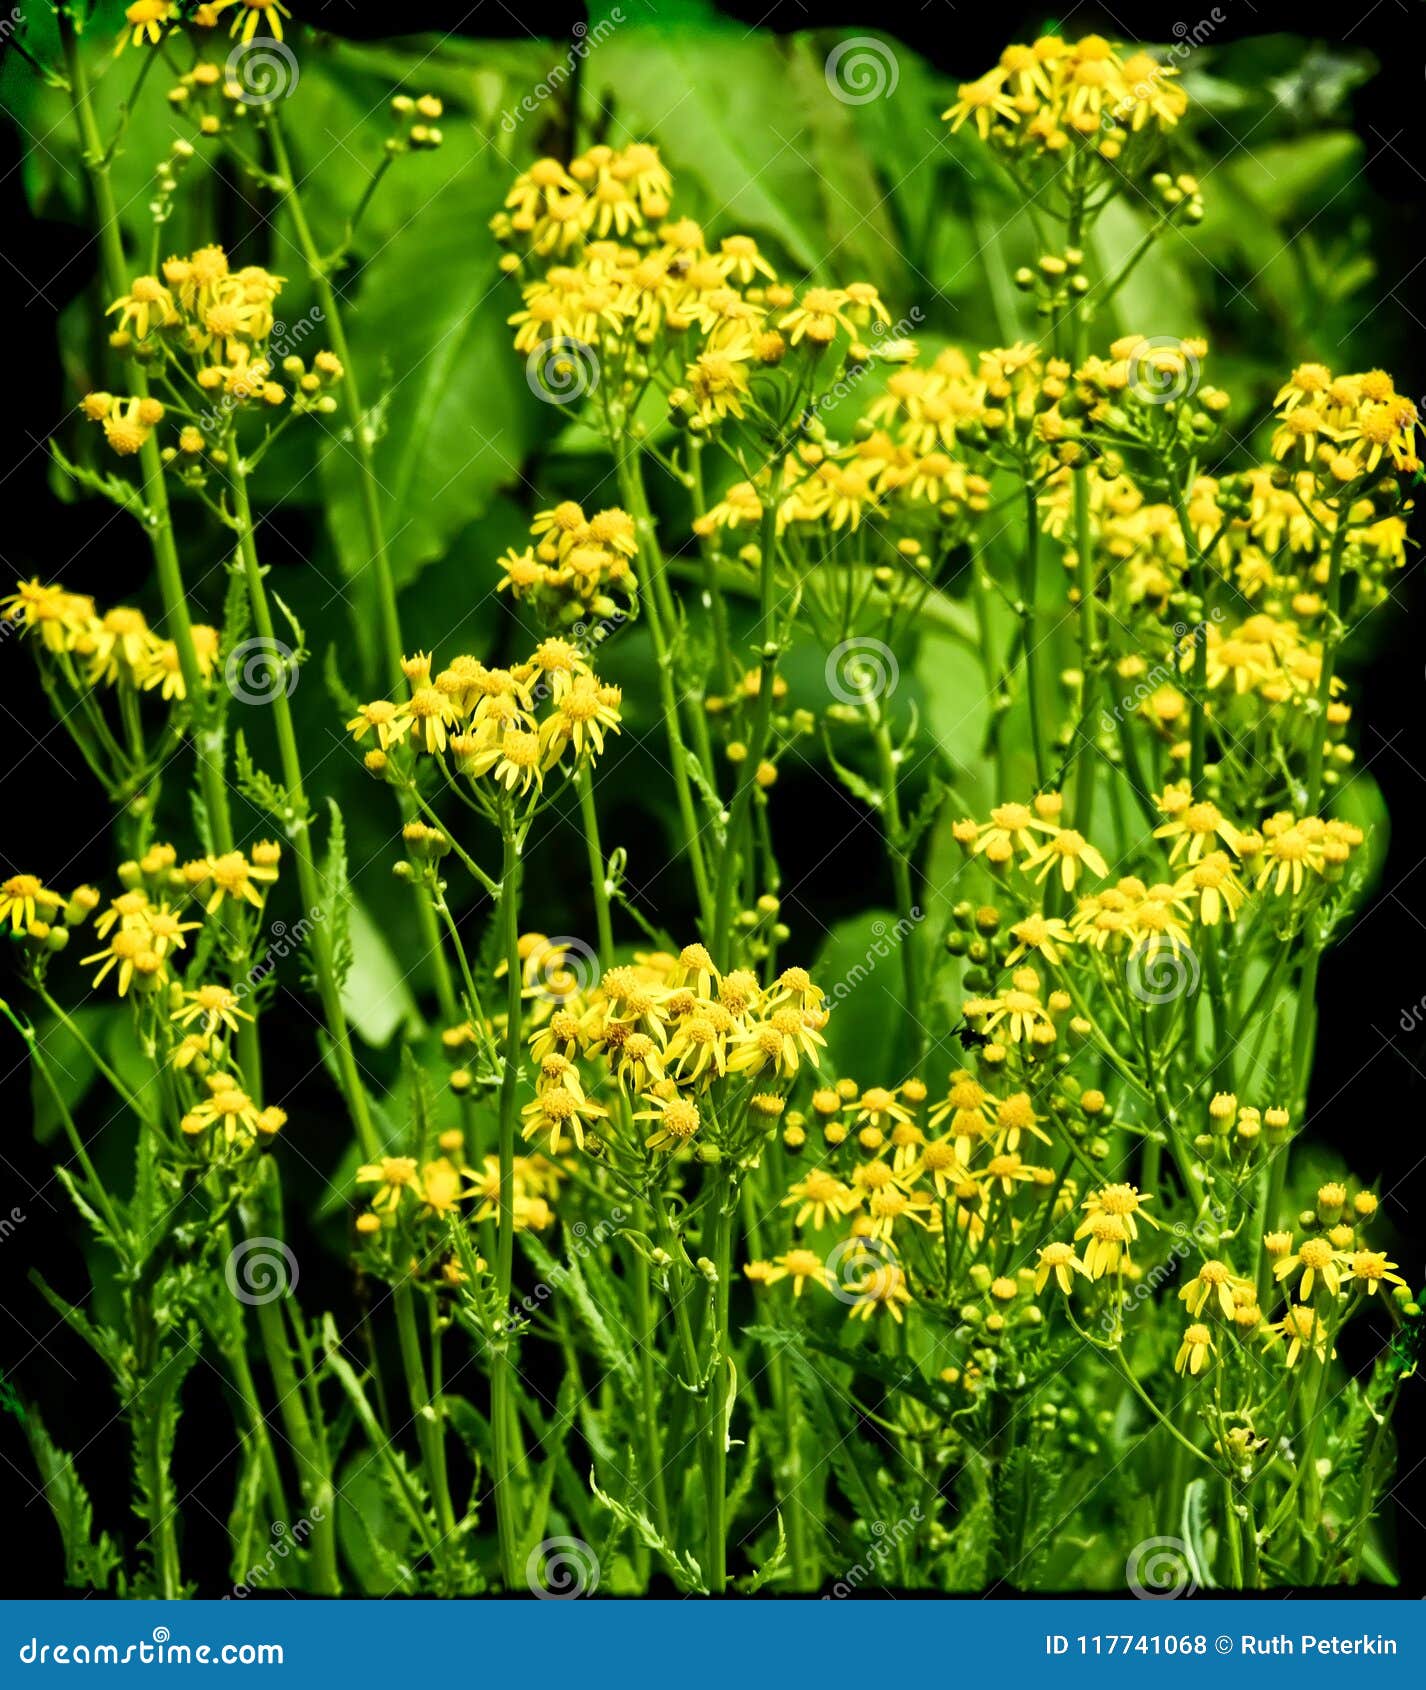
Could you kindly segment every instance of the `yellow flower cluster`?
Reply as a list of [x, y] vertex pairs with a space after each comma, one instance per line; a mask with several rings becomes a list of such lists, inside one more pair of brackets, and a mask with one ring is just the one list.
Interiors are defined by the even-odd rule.
[[1001, 869], [1013, 864], [1043, 883], [1051, 874], [1071, 891], [1085, 867], [1102, 879], [1109, 871], [1102, 854], [1075, 829], [1062, 826], [1058, 819], [1063, 811], [1063, 797], [1057, 791], [1038, 794], [1030, 805], [1009, 802], [993, 808], [985, 824], [966, 817], [953, 825], [953, 837], [974, 857], [982, 856], [992, 868]]
[[[121, 998], [130, 990], [151, 991], [169, 983], [172, 958], [187, 945], [186, 935], [201, 926], [201, 920], [183, 920], [183, 900], [194, 899], [204, 916], [215, 914], [227, 899], [240, 907], [262, 908], [269, 887], [277, 880], [281, 849], [275, 842], [258, 842], [248, 855], [238, 851], [195, 859], [179, 865], [172, 845], [153, 845], [140, 860], [120, 864], [119, 877], [124, 889], [95, 920], [95, 933], [105, 947], [80, 961], [86, 966], [98, 965], [92, 984], [96, 987], [112, 974]], [[235, 1007], [228, 994], [211, 1002], [204, 999], [200, 1013], [228, 1022]]]
[[125, 26], [115, 51], [122, 51], [125, 46], [157, 45], [184, 25], [206, 30], [216, 28], [224, 11], [237, 6], [230, 28], [231, 35], [248, 43], [260, 32], [279, 41], [283, 39], [283, 19], [293, 15], [279, 0], [204, 0], [186, 16], [179, 0], [133, 0], [125, 9]]
[[542, 788], [544, 777], [572, 747], [576, 760], [603, 754], [606, 733], [619, 732], [621, 689], [601, 683], [576, 645], [556, 636], [543, 641], [528, 661], [510, 668], [488, 667], [467, 653], [456, 656], [447, 667], [433, 673], [430, 656], [418, 652], [402, 664], [412, 692], [403, 701], [377, 700], [363, 705], [346, 726], [358, 742], [372, 734], [378, 743], [366, 756], [367, 767], [379, 775], [387, 770], [390, 753], [407, 748], [434, 758], [449, 757], [455, 771], [476, 783], [488, 777], [503, 794], [525, 796]]
[[959, 86], [957, 100], [943, 115], [955, 131], [970, 119], [982, 139], [1014, 155], [1055, 158], [1072, 148], [1089, 148], [1108, 161], [1117, 160], [1134, 135], [1173, 129], [1187, 109], [1187, 98], [1174, 79], [1178, 72], [1143, 51], [1128, 53], [1096, 34], [1071, 43], [1056, 35], [1045, 35], [1032, 44], [1007, 46], [996, 66], [976, 80]]
[[[357, 1217], [358, 1235], [370, 1236], [409, 1217], [442, 1222], [461, 1213], [461, 1205], [468, 1204], [467, 1218], [475, 1225], [499, 1216], [499, 1161], [494, 1155], [484, 1157], [479, 1168], [466, 1165], [463, 1132], [454, 1127], [439, 1134], [440, 1156], [422, 1162], [411, 1156], [388, 1156], [357, 1168], [356, 1184], [374, 1187], [369, 1208]], [[545, 1231], [554, 1223], [554, 1204], [566, 1175], [557, 1165], [541, 1155], [515, 1157], [512, 1166], [512, 1209], [514, 1230]], [[446, 1278], [454, 1283], [460, 1277], [457, 1263], [447, 1263]]]
[[[285, 279], [255, 265], [233, 270], [222, 246], [208, 245], [187, 256], [164, 260], [160, 275], [140, 275], [107, 310], [118, 319], [110, 340], [116, 350], [142, 358], [154, 379], [167, 385], [167, 402], [149, 396], [124, 398], [101, 392], [89, 393], [80, 404], [85, 417], [102, 425], [110, 447], [122, 456], [140, 452], [159, 422], [171, 414], [183, 423], [170, 457], [193, 463], [208, 449], [210, 436], [224, 432], [229, 414], [248, 405], [274, 408], [290, 403], [293, 410], [333, 411], [337, 402], [325, 391], [343, 376], [342, 363], [328, 350], [315, 354], [311, 369], [295, 354], [282, 359], [281, 370], [291, 384], [291, 391], [276, 379], [273, 347], [274, 305]], [[193, 408], [206, 398], [207, 410]]]
[[[719, 971], [702, 944], [687, 945], [679, 954], [641, 952], [631, 964], [610, 968], [586, 991], [563, 973], [561, 956], [536, 936], [524, 943], [527, 991], [541, 999], [547, 1013], [530, 1037], [531, 1052], [540, 1065], [537, 1095], [523, 1110], [527, 1141], [547, 1141], [550, 1155], [585, 1144], [585, 1124], [597, 1120], [614, 1122], [610, 1109], [587, 1098], [576, 1061], [601, 1061], [616, 1090], [644, 1105], [630, 1119], [650, 1123], [643, 1146], [668, 1151], [691, 1142], [706, 1123], [700, 1104], [712, 1087], [731, 1077], [750, 1092], [742, 1103], [751, 1116], [771, 1124], [783, 1113], [782, 1092], [806, 1065], [818, 1066], [828, 1016], [821, 991], [802, 968], [787, 968], [766, 988], [750, 970]], [[740, 1123], [727, 1118], [717, 1124], [730, 1134]]]
[[1272, 455], [1279, 460], [1298, 455], [1315, 468], [1320, 480], [1339, 489], [1354, 486], [1392, 471], [1414, 473], [1422, 467], [1418, 449], [1418, 411], [1413, 401], [1397, 393], [1391, 377], [1382, 370], [1335, 376], [1325, 365], [1308, 363], [1297, 367], [1275, 397], [1279, 421], [1272, 442]]
[[[1226, 1336], [1241, 1343], [1257, 1337], [1268, 1354], [1280, 1353], [1289, 1369], [1306, 1355], [1324, 1364], [1329, 1358], [1335, 1311], [1355, 1290], [1371, 1297], [1388, 1284], [1410, 1291], [1386, 1253], [1368, 1247], [1363, 1229], [1379, 1209], [1378, 1199], [1369, 1191], [1359, 1191], [1349, 1204], [1345, 1186], [1331, 1181], [1318, 1189], [1315, 1208], [1304, 1216], [1312, 1230], [1300, 1241], [1287, 1231], [1267, 1234], [1263, 1243], [1273, 1266], [1273, 1278], [1284, 1287], [1287, 1300], [1278, 1319], [1269, 1321], [1259, 1303], [1256, 1287], [1217, 1257], [1205, 1259], [1176, 1293], [1196, 1322], [1185, 1330], [1175, 1361], [1175, 1370], [1196, 1375], [1212, 1364]], [[1225, 1094], [1214, 1099], [1212, 1114], [1220, 1121], [1231, 1121], [1237, 1100]], [[1215, 1337], [1214, 1324], [1224, 1329]]]
[[518, 551], [512, 547], [499, 562], [504, 572], [498, 585], [518, 602], [530, 606], [547, 626], [564, 627], [588, 617], [612, 619], [636, 600], [638, 582], [633, 563], [639, 549], [633, 516], [614, 506], [587, 517], [578, 502], [566, 501], [537, 515], [531, 528], [532, 545]]
[[[46, 653], [79, 660], [71, 675], [89, 686], [125, 684], [141, 691], [158, 691], [164, 700], [184, 700], [187, 691], [175, 643], [157, 636], [138, 609], [122, 605], [101, 613], [90, 595], [73, 593], [57, 584], [47, 585], [36, 579], [17, 582], [15, 592], [0, 602], [0, 618], [36, 635]], [[218, 631], [205, 623], [192, 625], [194, 651], [202, 678], [208, 682], [215, 670], [220, 642]]]
[[230, 1151], [244, 1153], [260, 1142], [273, 1138], [287, 1122], [286, 1112], [277, 1106], [259, 1107], [244, 1089], [239, 1079], [231, 1073], [216, 1072], [205, 1075], [201, 1100], [181, 1117], [181, 1132], [190, 1140], [205, 1139], [212, 1152]]
[[[811, 1283], [846, 1303], [850, 1318], [869, 1319], [883, 1311], [899, 1322], [937, 1263], [956, 1258], [970, 1285], [989, 1299], [974, 1321], [993, 1337], [1014, 1320], [1035, 1324], [1034, 1270], [995, 1274], [989, 1264], [1011, 1259], [1028, 1226], [1034, 1233], [1074, 1209], [1076, 1184], [1026, 1156], [1027, 1149], [1053, 1141], [1028, 1092], [1008, 1090], [996, 1095], [966, 1069], [952, 1073], [945, 1096], [932, 1100], [924, 1081], [914, 1077], [895, 1087], [860, 1087], [849, 1078], [813, 1093], [810, 1113], [821, 1125], [827, 1156], [788, 1187], [782, 1202], [797, 1233], [845, 1233], [831, 1248], [799, 1243], [773, 1258], [749, 1262], [745, 1272], [756, 1284], [771, 1285], [790, 1279], [796, 1297]], [[783, 1142], [799, 1153], [807, 1141], [804, 1119], [788, 1116]], [[1084, 1094], [1086, 1112], [1103, 1109], [1099, 1094]], [[1076, 1256], [1075, 1270], [1088, 1271]]]

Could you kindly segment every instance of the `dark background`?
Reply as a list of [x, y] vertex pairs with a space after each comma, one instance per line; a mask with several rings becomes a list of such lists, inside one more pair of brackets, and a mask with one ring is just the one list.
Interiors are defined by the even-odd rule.
[[[1423, 674], [1421, 575], [1410, 563], [1366, 665], [1345, 661], [1356, 695], [1359, 754], [1379, 780], [1392, 818], [1389, 858], [1375, 900], [1321, 969], [1319, 1047], [1313, 1082], [1311, 1132], [1348, 1155], [1363, 1180], [1379, 1178], [1406, 1272], [1420, 1271], [1426, 1184], [1422, 1127], [1426, 1040], [1412, 1012], [1426, 1001]], [[5, 328], [5, 403], [0, 406], [3, 589], [16, 576], [57, 574], [105, 515], [91, 503], [61, 504], [51, 495], [43, 453], [34, 451], [71, 403], [54, 352], [57, 314], [91, 279], [82, 229], [31, 220], [24, 203], [15, 134], [0, 122], [0, 322]], [[1383, 303], [1371, 326], [1383, 349], [1369, 358], [1391, 369], [1402, 392], [1426, 392], [1419, 327], [1425, 161], [1420, 115], [1426, 96], [1420, 4], [1383, 0], [1362, 14], [1225, 0], [1215, 42], [1283, 30], [1371, 51], [1382, 68], [1353, 98], [1353, 120], [1369, 147], [1366, 186]], [[28, 1218], [0, 1248], [0, 1367], [22, 1393], [47, 1403], [48, 1428], [62, 1446], [78, 1452], [111, 1399], [108, 1379], [78, 1340], [61, 1334], [31, 1348], [55, 1323], [24, 1277], [33, 1266], [61, 1289], [82, 1287], [72, 1217], [49, 1178], [49, 1157], [29, 1136], [27, 1083], [11, 1040], [0, 1041], [0, 1215], [17, 1205]], [[1140, 41], [1172, 41], [1208, 7], [1076, 6], [1057, 13], [1011, 3], [990, 7], [933, 0], [919, 8], [791, 4], [724, 3], [723, 10], [750, 25], [775, 30], [868, 26], [900, 38], [950, 76], [966, 80], [991, 64], [1008, 41], [1028, 39], [1048, 22]], [[0, 868], [6, 874], [71, 856], [83, 840], [82, 874], [98, 882], [109, 874], [105, 802], [58, 734], [12, 774], [20, 750], [48, 731], [47, 708], [26, 653], [0, 644], [0, 720], [8, 777], [0, 812]], [[854, 831], [822, 780], [778, 790], [778, 806], [823, 838], [849, 837], [800, 891], [808, 919], [793, 909], [791, 955], [811, 946], [836, 912], [863, 907], [886, 871], [870, 829]], [[293, 5], [299, 17], [338, 33], [371, 36], [440, 29], [480, 37], [566, 34], [583, 9], [546, 4], [515, 19], [507, 5], [357, 5]], [[47, 1510], [34, 1497], [28, 1449], [11, 1415], [0, 1415], [0, 1493], [22, 1554], [12, 1566], [8, 1595], [62, 1595], [57, 1541]], [[1414, 1380], [1402, 1396], [1395, 1526], [1403, 1595], [1426, 1589], [1426, 1471], [1418, 1445], [1424, 1384]], [[205, 1595], [227, 1588], [222, 1520], [230, 1475], [219, 1469], [202, 1507], [185, 1517], [185, 1565], [206, 1569]], [[82, 585], [109, 603], [138, 592], [149, 576], [149, 553], [137, 534], [116, 523]], [[123, 1526], [128, 1450], [115, 1424], [80, 1461], [102, 1521]], [[211, 1465], [192, 1444], [206, 1414], [227, 1421], [211, 1376], [191, 1375], [177, 1481], [181, 1491]], [[342, 1263], [312, 1251], [311, 1307], [350, 1296]], [[671, 877], [660, 884], [659, 915], [676, 927], [689, 901]]]

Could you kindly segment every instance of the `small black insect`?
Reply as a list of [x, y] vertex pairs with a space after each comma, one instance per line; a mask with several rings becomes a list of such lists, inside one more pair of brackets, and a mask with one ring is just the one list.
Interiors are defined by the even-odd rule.
[[982, 1047], [992, 1042], [990, 1035], [971, 1028], [968, 1023], [962, 1022], [955, 1030], [955, 1035], [959, 1040], [963, 1048], [968, 1050]]

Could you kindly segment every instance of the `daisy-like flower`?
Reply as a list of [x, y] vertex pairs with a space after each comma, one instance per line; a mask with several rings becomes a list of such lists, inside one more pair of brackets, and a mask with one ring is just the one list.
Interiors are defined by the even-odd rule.
[[190, 867], [203, 870], [198, 883], [211, 882], [212, 890], [205, 907], [205, 914], [214, 914], [226, 899], [247, 903], [256, 908], [262, 907], [266, 887], [278, 879], [278, 871], [274, 863], [260, 860], [263, 854], [261, 846], [255, 847], [251, 860], [235, 850], [215, 857], [211, 856], [193, 865], [185, 865], [185, 875]]
[[1386, 1257], [1385, 1253], [1371, 1250], [1359, 1250], [1352, 1253], [1348, 1259], [1347, 1269], [1342, 1276], [1343, 1283], [1350, 1280], [1360, 1281], [1368, 1295], [1374, 1295], [1385, 1281], [1401, 1287], [1407, 1287], [1407, 1281], [1392, 1270], [1398, 1265]]
[[1320, 1364], [1325, 1364], [1328, 1358], [1326, 1328], [1321, 1318], [1308, 1304], [1298, 1304], [1290, 1307], [1272, 1331], [1288, 1342], [1286, 1365], [1291, 1369], [1305, 1352], [1312, 1352]]
[[179, 319], [170, 290], [156, 276], [139, 276], [132, 281], [129, 293], [122, 296], [107, 308], [106, 315], [119, 312], [118, 329], [132, 332], [136, 340], [145, 341], [154, 327], [165, 327]]
[[81, 966], [100, 965], [91, 984], [96, 990], [112, 972], [116, 971], [118, 996], [123, 997], [136, 981], [141, 985], [159, 985], [167, 978], [167, 969], [163, 958], [153, 949], [146, 931], [121, 928], [113, 934], [105, 949], [80, 959]]
[[421, 1215], [443, 1219], [457, 1212], [460, 1202], [474, 1194], [474, 1188], [470, 1183], [471, 1176], [454, 1165], [448, 1157], [441, 1157], [423, 1165], [414, 1188], [421, 1199]]
[[847, 312], [852, 297], [842, 288], [810, 287], [804, 290], [800, 303], [779, 320], [778, 328], [786, 333], [791, 344], [796, 347], [805, 336], [816, 345], [825, 345], [831, 342], [840, 326], [848, 334], [855, 333], [855, 325]]
[[1087, 1196], [1082, 1206], [1090, 1216], [1101, 1213], [1123, 1218], [1129, 1240], [1138, 1239], [1137, 1221], [1141, 1219], [1156, 1229], [1158, 1224], [1142, 1206], [1152, 1199], [1132, 1185], [1125, 1183], [1113, 1183], [1105, 1186]]
[[575, 678], [557, 699], [553, 711], [542, 724], [540, 732], [544, 745], [544, 765], [547, 770], [557, 763], [567, 747], [572, 746], [577, 757], [602, 755], [605, 747], [605, 732], [620, 732], [620, 688], [605, 685], [591, 674], [586, 673]]
[[645, 1141], [648, 1148], [673, 1150], [691, 1141], [701, 1126], [699, 1110], [694, 1102], [674, 1091], [652, 1094], [646, 1100], [652, 1105], [650, 1109], [636, 1113], [634, 1119], [656, 1122], [656, 1126]]
[[1187, 903], [1197, 900], [1197, 919], [1205, 925], [1216, 926], [1225, 918], [1230, 922], [1234, 921], [1248, 894], [1226, 852], [1212, 851], [1203, 856], [1173, 884], [1174, 900]]
[[991, 810], [989, 821], [984, 824], [966, 822], [956, 823], [955, 836], [965, 844], [964, 830], [969, 829], [971, 855], [986, 854], [990, 863], [1001, 864], [1009, 862], [1017, 850], [1029, 857], [1045, 841], [1036, 834], [1051, 836], [1058, 831], [1057, 825], [1027, 805], [1013, 802], [999, 805]]
[[1013, 965], [1031, 952], [1043, 958], [1052, 967], [1060, 962], [1064, 949], [1074, 942], [1075, 937], [1064, 918], [1046, 917], [1036, 912], [1011, 926], [1010, 932], [1016, 943], [1005, 959], [1008, 965]]
[[1297, 1289], [1298, 1296], [1304, 1302], [1311, 1297], [1314, 1285], [1318, 1277], [1333, 1298], [1340, 1293], [1342, 1256], [1327, 1238], [1314, 1237], [1304, 1240], [1294, 1252], [1282, 1257], [1274, 1263], [1273, 1271], [1276, 1280], [1285, 1281], [1300, 1272], [1301, 1277]]
[[1125, 1218], [1121, 1214], [1101, 1212], [1089, 1214], [1075, 1233], [1076, 1240], [1086, 1237], [1089, 1241], [1084, 1252], [1086, 1273], [1094, 1280], [1117, 1271], [1122, 1261], [1128, 1258], [1129, 1234]]
[[1039, 1250], [1035, 1281], [1036, 1294], [1042, 1293], [1052, 1275], [1063, 1294], [1068, 1295], [1072, 1292], [1075, 1273], [1088, 1278], [1088, 1270], [1071, 1243], [1055, 1241]]
[[794, 1225], [800, 1228], [810, 1223], [815, 1230], [820, 1230], [830, 1222], [841, 1219], [855, 1210], [863, 1200], [863, 1194], [846, 1185], [827, 1169], [813, 1168], [802, 1180], [791, 1185], [781, 1206], [795, 1208]]
[[0, 928], [8, 921], [13, 931], [18, 932], [31, 926], [37, 918], [47, 921], [68, 902], [64, 897], [47, 889], [37, 876], [22, 873], [9, 877], [0, 884]]
[[232, 1075], [214, 1074], [205, 1081], [210, 1094], [180, 1121], [181, 1130], [188, 1136], [196, 1136], [211, 1128], [230, 1146], [249, 1143], [257, 1132], [262, 1131], [261, 1111]]
[[229, 34], [247, 44], [261, 31], [279, 41], [283, 39], [283, 19], [292, 17], [290, 11], [278, 0], [217, 0], [212, 9], [214, 13], [220, 13], [232, 6], [238, 6]]
[[998, 1186], [1002, 1195], [1008, 1197], [1013, 1196], [1017, 1183], [1034, 1182], [1038, 1176], [1035, 1166], [1025, 1163], [1019, 1154], [1014, 1152], [996, 1154], [975, 1177], [988, 1189]]
[[969, 1156], [971, 1146], [985, 1137], [994, 1120], [995, 1101], [981, 1084], [968, 1072], [958, 1071], [952, 1074], [950, 1088], [945, 1099], [932, 1109], [928, 1124], [932, 1131], [937, 1131], [948, 1122], [951, 1135], [955, 1137], [957, 1154], [963, 1158]]
[[885, 1130], [897, 1124], [910, 1124], [913, 1118], [911, 1112], [898, 1099], [895, 1091], [881, 1087], [872, 1087], [864, 1090], [852, 1108], [854, 1112], [854, 1125], [868, 1124]]
[[415, 1158], [404, 1156], [382, 1157], [378, 1162], [360, 1165], [355, 1176], [358, 1185], [375, 1185], [377, 1189], [371, 1200], [371, 1207], [376, 1213], [387, 1215], [394, 1213], [407, 1191], [418, 1192], [418, 1166]]
[[788, 1007], [775, 1010], [767, 1020], [756, 1022], [737, 1033], [728, 1064], [731, 1071], [754, 1074], [770, 1069], [789, 1078], [796, 1074], [804, 1057], [815, 1067], [819, 1061], [818, 1051], [827, 1043], [815, 1023], [819, 1018], [817, 1013]]
[[216, 1031], [219, 1025], [237, 1033], [239, 1018], [250, 1021], [254, 1018], [239, 1007], [240, 999], [227, 987], [217, 984], [209, 984], [184, 992], [182, 1005], [169, 1017], [177, 1025], [188, 1027], [201, 1020], [204, 1032], [210, 1034]]
[[381, 750], [387, 750], [393, 744], [400, 742], [409, 730], [409, 721], [401, 716], [396, 705], [388, 700], [376, 700], [359, 707], [356, 715], [344, 725], [358, 742], [369, 732], [374, 732]]
[[563, 1083], [545, 1087], [522, 1111], [523, 1126], [522, 1135], [527, 1142], [535, 1142], [543, 1138], [548, 1139], [548, 1155], [555, 1156], [560, 1153], [563, 1135], [568, 1132], [579, 1149], [584, 1150], [584, 1127], [586, 1122], [604, 1118], [608, 1112], [604, 1107], [577, 1094]]
[[1180, 1374], [1186, 1371], [1192, 1376], [1197, 1376], [1209, 1363], [1215, 1349], [1209, 1329], [1201, 1324], [1193, 1324], [1186, 1329], [1174, 1363], [1175, 1371]]
[[952, 132], [956, 131], [971, 118], [982, 141], [987, 140], [993, 124], [998, 117], [1012, 124], [1017, 123], [1019, 115], [1016, 103], [1003, 86], [1004, 71], [998, 68], [978, 79], [958, 86], [956, 101], [940, 116], [951, 123]]
[[1233, 1319], [1235, 1315], [1235, 1293], [1242, 1289], [1252, 1292], [1252, 1283], [1234, 1275], [1228, 1265], [1216, 1259], [1210, 1259], [1202, 1263], [1196, 1275], [1179, 1289], [1178, 1295], [1191, 1315], [1198, 1316], [1208, 1302], [1215, 1301], [1225, 1319]]
[[167, 31], [177, 23], [179, 10], [175, 0], [134, 0], [125, 10], [125, 26], [115, 50], [116, 54], [128, 46], [141, 47], [146, 43], [156, 46]]
[[510, 795], [527, 795], [532, 787], [542, 790], [544, 770], [547, 764], [541, 733], [508, 727], [488, 738], [483, 735], [461, 735], [451, 741], [452, 753], [461, 772], [475, 779], [488, 774]]
[[1083, 865], [1102, 878], [1108, 877], [1108, 866], [1101, 853], [1074, 829], [1062, 829], [1032, 851], [1023, 865], [1025, 872], [1039, 871], [1035, 875], [1036, 882], [1042, 882], [1052, 871], [1056, 873], [1066, 891], [1073, 891]]
[[1012, 975], [1010, 987], [993, 997], [967, 1000], [963, 1005], [963, 1013], [967, 1019], [978, 1024], [978, 1030], [988, 1035], [1000, 1033], [1016, 1043], [1033, 1039], [1037, 1029], [1047, 1027], [1053, 1032], [1053, 1022], [1039, 996], [1040, 980], [1034, 969], [1017, 969]]
[[794, 1297], [800, 1297], [806, 1285], [811, 1282], [829, 1290], [833, 1283], [833, 1278], [824, 1258], [810, 1249], [796, 1248], [772, 1260], [762, 1278], [764, 1283], [773, 1284], [785, 1278], [792, 1278]]
[[846, 1287], [856, 1298], [849, 1311], [849, 1318], [868, 1320], [879, 1311], [887, 1312], [898, 1325], [903, 1321], [902, 1309], [913, 1301], [906, 1285], [905, 1274], [899, 1265], [888, 1262], [870, 1270], [861, 1280]]
[[996, 1106], [994, 1129], [998, 1147], [1010, 1151], [1018, 1149], [1022, 1135], [1028, 1134], [1046, 1144], [1052, 1143], [1049, 1135], [1040, 1128], [1029, 1094], [1023, 1091], [1008, 1096]]
[[907, 1178], [925, 1177], [931, 1184], [938, 1198], [945, 1198], [967, 1179], [967, 1171], [953, 1139], [945, 1138], [932, 1141], [921, 1147], [919, 1158], [905, 1172]]
[[1154, 837], [1172, 840], [1170, 862], [1175, 864], [1186, 851], [1189, 864], [1197, 863], [1219, 838], [1237, 855], [1241, 854], [1243, 835], [1211, 802], [1192, 802], [1187, 782], [1166, 789], [1155, 801], [1157, 806], [1169, 819], [1154, 830]]

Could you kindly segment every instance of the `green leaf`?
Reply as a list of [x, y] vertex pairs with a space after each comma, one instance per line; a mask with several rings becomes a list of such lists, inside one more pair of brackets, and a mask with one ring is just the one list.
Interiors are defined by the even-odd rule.
[[[349, 330], [352, 359], [363, 373], [364, 427], [372, 438], [376, 485], [390, 566], [397, 586], [412, 580], [483, 513], [500, 487], [519, 481], [522, 462], [540, 436], [565, 421], [560, 407], [541, 403], [525, 380], [524, 359], [513, 351], [505, 317], [519, 306], [519, 290], [498, 270], [498, 253], [485, 225], [504, 195], [504, 175], [487, 170], [450, 183], [366, 266]], [[362, 504], [361, 469], [348, 417], [321, 454], [320, 470], [330, 528], [341, 566], [353, 579], [366, 580], [371, 551]], [[493, 557], [466, 560], [481, 597], [494, 590]]]
[[71, 1456], [53, 1442], [36, 1412], [31, 1408], [24, 1416], [23, 1425], [39, 1474], [44, 1496], [59, 1529], [64, 1552], [66, 1585], [90, 1591], [107, 1591], [112, 1575], [122, 1559], [106, 1532], [95, 1537], [91, 1499], [76, 1470]]

